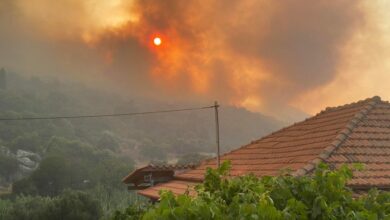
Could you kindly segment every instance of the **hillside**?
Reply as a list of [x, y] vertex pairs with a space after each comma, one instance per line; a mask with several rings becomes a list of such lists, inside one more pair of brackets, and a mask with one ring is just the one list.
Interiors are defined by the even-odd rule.
[[[213, 108], [197, 111], [129, 117], [44, 120], [28, 120], [14, 121], [0, 120], [0, 194], [13, 192], [9, 196], [14, 198], [18, 195], [49, 196], [61, 196], [64, 189], [80, 190], [91, 193], [94, 197], [101, 195], [111, 195], [96, 198], [102, 203], [111, 204], [106, 207], [126, 205], [130, 197], [120, 179], [136, 166], [151, 162], [196, 162], [215, 153], [215, 125]], [[70, 115], [106, 114], [160, 110], [207, 105], [203, 103], [190, 104], [184, 103], [169, 104], [152, 100], [138, 99], [102, 91], [96, 88], [88, 88], [81, 84], [36, 77], [28, 77], [9, 72], [3, 80], [0, 90], [0, 118], [11, 118]], [[272, 118], [242, 109], [223, 105], [220, 109], [221, 135], [221, 147], [224, 152], [258, 138], [280, 127], [282, 123]]]
[[[132, 117], [56, 120], [0, 122], [0, 136], [2, 145], [9, 148], [15, 152], [19, 149], [45, 155], [46, 150], [44, 146], [55, 136], [88, 143], [94, 148], [109, 150], [115, 153], [121, 153], [126, 152], [130, 158], [140, 158], [145, 161], [165, 157], [169, 159], [190, 153], [213, 153], [215, 149], [215, 134], [214, 113], [212, 109], [200, 111]], [[0, 114], [2, 118], [30, 116], [55, 115], [71, 115], [134, 112], [185, 107], [192, 106], [187, 103], [168, 104], [150, 100], [138, 100], [126, 97], [119, 97], [115, 94], [108, 94], [96, 89], [87, 88], [82, 84], [66, 83], [55, 80], [41, 79], [36, 77], [26, 78], [16, 74], [7, 74], [7, 90], [0, 90]], [[222, 150], [226, 151], [260, 137], [280, 127], [282, 123], [272, 118], [256, 113], [252, 113], [243, 109], [226, 106], [220, 107], [221, 137]]]

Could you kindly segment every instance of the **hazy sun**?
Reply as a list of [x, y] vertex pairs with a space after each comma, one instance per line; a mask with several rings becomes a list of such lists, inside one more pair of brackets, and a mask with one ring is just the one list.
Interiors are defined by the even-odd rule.
[[160, 37], [155, 37], [153, 40], [154, 45], [159, 46], [161, 45], [162, 41]]

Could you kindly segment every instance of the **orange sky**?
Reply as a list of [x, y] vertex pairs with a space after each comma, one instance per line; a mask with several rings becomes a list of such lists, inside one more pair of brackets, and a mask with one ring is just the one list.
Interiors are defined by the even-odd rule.
[[384, 100], [390, 101], [390, 13], [388, 13], [390, 9], [390, 1], [372, 0], [374, 1], [365, 1], [363, 5], [366, 12], [366, 24], [356, 31], [353, 36], [345, 46], [342, 59], [342, 63], [335, 78], [330, 82], [320, 87], [301, 95], [292, 101], [294, 105], [309, 112], [314, 113], [324, 106], [329, 106], [338, 105], [362, 99], [376, 95], [379, 95]]
[[[72, 0], [53, 1], [49, 0], [5, 0], [0, 6], [15, 13], [6, 14], [15, 24], [6, 28], [14, 28], [9, 35], [23, 33], [19, 40], [13, 40], [16, 45], [22, 43], [35, 50], [26, 50], [22, 45], [12, 53], [0, 54], [0, 65], [16, 69], [22, 65], [28, 70], [36, 68], [36, 72], [51, 72], [63, 68], [75, 75], [84, 75], [83, 79], [98, 78], [108, 78], [122, 87], [136, 87], [139, 92], [151, 95], [209, 101], [217, 99], [223, 102], [274, 115], [288, 115], [292, 107], [313, 114], [327, 106], [338, 105], [377, 95], [390, 101], [390, 17], [390, 2], [379, 0], [354, 1], [349, 0], [331, 1], [288, 1], [282, 2], [251, 0], [234, 1], [230, 0], [192, 0], [188, 1], [176, 0], [159, 1], [147, 0]], [[48, 58], [55, 59], [57, 64], [49, 69], [42, 62]], [[152, 44], [155, 36], [161, 37], [163, 43], [158, 47]], [[16, 62], [12, 55], [22, 60]], [[30, 57], [28, 52], [37, 50]], [[41, 61], [37, 56], [45, 57]]]

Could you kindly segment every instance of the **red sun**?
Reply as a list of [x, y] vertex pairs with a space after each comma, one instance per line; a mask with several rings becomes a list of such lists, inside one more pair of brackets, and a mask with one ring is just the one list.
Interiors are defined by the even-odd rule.
[[153, 44], [156, 46], [160, 46], [162, 43], [162, 39], [159, 37], [155, 37], [153, 40]]

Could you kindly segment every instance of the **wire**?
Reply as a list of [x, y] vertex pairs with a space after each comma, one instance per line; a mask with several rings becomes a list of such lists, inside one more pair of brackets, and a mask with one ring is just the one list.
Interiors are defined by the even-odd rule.
[[51, 116], [43, 117], [31, 117], [11, 118], [0, 118], [0, 121], [12, 121], [33, 120], [42, 120], [63, 119], [68, 119], [89, 118], [96, 118], [111, 117], [132, 116], [140, 115], [157, 114], [164, 113], [179, 112], [190, 111], [208, 109], [217, 107], [214, 105], [212, 106], [208, 106], [193, 108], [172, 109], [166, 110], [151, 111], [141, 112], [120, 113], [114, 114], [106, 114], [88, 115], [84, 115], [64, 116]]

